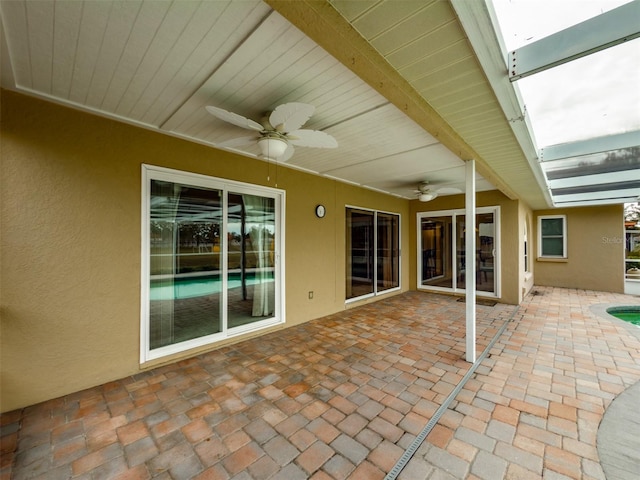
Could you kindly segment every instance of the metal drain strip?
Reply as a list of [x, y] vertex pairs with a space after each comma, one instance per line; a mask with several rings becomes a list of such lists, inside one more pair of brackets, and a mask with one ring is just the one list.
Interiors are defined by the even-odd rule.
[[480, 364], [487, 356], [489, 352], [498, 339], [503, 333], [507, 326], [512, 320], [519, 308], [516, 308], [504, 323], [481, 354], [476, 360], [459, 383], [440, 406], [424, 428], [405, 451], [392, 469], [386, 476], [384, 480], [395, 480], [404, 468], [428, 435], [438, 422], [441, 417], [472, 375], [473, 375]]

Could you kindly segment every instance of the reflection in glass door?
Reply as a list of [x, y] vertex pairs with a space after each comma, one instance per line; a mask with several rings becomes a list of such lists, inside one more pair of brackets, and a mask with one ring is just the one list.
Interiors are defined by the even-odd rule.
[[399, 217], [396, 215], [382, 213], [378, 212], [376, 217], [377, 227], [377, 292], [399, 287]]
[[495, 269], [494, 270], [497, 244], [496, 237], [496, 229], [495, 212], [477, 214], [476, 219], [476, 226], [478, 230], [476, 241], [477, 256], [476, 277], [476, 290], [495, 293], [497, 291]]
[[228, 329], [256, 322], [273, 316], [275, 309], [274, 267], [275, 223], [275, 199], [254, 195], [229, 193], [227, 224], [228, 249], [227, 262], [227, 293]]
[[149, 347], [154, 349], [221, 332], [221, 314], [219, 298], [219, 251], [214, 250], [220, 239], [221, 192], [217, 190], [184, 185], [167, 181], [151, 180], [150, 193], [149, 245], [150, 250], [149, 267]]
[[349, 299], [374, 293], [374, 217], [373, 212], [353, 209], [347, 209], [346, 216], [346, 226], [347, 240], [346, 244], [347, 268], [346, 298]]
[[422, 268], [422, 278], [421, 284], [425, 285], [448, 288], [452, 288], [453, 274], [453, 267], [451, 261], [451, 236], [452, 230], [451, 217], [442, 216], [444, 217], [426, 217], [421, 220]]
[[466, 239], [465, 221], [466, 215], [455, 215], [455, 221], [456, 243], [455, 247], [456, 263], [456, 287], [459, 289], [465, 289], [466, 275], [465, 243]]
[[[465, 289], [465, 284], [467, 265], [465, 246], [465, 215], [461, 213], [448, 211], [450, 212], [432, 212], [421, 214], [419, 219], [420, 235], [419, 239], [421, 260], [419, 267], [419, 273], [420, 277], [419, 286], [454, 291]], [[496, 295], [497, 289], [497, 279], [495, 273], [495, 255], [497, 246], [496, 225], [497, 209], [479, 209], [476, 218], [476, 253], [474, 258], [476, 269], [476, 290]]]

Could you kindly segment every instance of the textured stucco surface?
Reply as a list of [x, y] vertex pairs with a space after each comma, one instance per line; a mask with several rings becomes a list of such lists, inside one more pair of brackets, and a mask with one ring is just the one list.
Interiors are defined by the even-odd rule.
[[[344, 244], [345, 204], [401, 213], [403, 247], [408, 247], [407, 220], [409, 202], [283, 167], [202, 146], [12, 93], [2, 91], [2, 136], [1, 355], [2, 393], [0, 410], [7, 411], [140, 372], [141, 164], [154, 165], [282, 189], [286, 192], [285, 274], [286, 302], [286, 324], [274, 328], [283, 328], [345, 309], [345, 259]], [[328, 207], [325, 219], [314, 216], [315, 205], [321, 203]], [[402, 265], [404, 291], [408, 288], [408, 255]], [[196, 350], [166, 360], [194, 355]], [[313, 300], [308, 299], [309, 290], [315, 291]]]
[[537, 233], [538, 217], [542, 215], [567, 215], [567, 261], [555, 262], [537, 258], [537, 245], [533, 252], [537, 259], [535, 267], [535, 281], [536, 285], [584, 289], [620, 293], [624, 293], [624, 238], [623, 205], [610, 205], [604, 206], [536, 211], [533, 223]]
[[[284, 328], [374, 300], [345, 304], [345, 205], [401, 214], [401, 267], [402, 291], [416, 288], [416, 212], [464, 208], [464, 196], [441, 197], [427, 204], [400, 199], [288, 168], [199, 145], [2, 90], [1, 156], [0, 315], [0, 411], [12, 410], [131, 375], [160, 363], [140, 365], [141, 164], [149, 164], [259, 185], [276, 187], [286, 192], [285, 235], [285, 297], [286, 323], [270, 330]], [[622, 206], [593, 207], [539, 212], [496, 191], [478, 194], [478, 206], [501, 206], [501, 302], [518, 304], [531, 284], [623, 292], [623, 245]], [[537, 215], [565, 213], [568, 219], [569, 259], [564, 263], [535, 262]], [[528, 217], [531, 223], [529, 234], [533, 277], [525, 278], [522, 258], [524, 223]], [[162, 360], [166, 363], [269, 331], [264, 330]], [[313, 215], [316, 204], [325, 204], [328, 214], [321, 220]]]

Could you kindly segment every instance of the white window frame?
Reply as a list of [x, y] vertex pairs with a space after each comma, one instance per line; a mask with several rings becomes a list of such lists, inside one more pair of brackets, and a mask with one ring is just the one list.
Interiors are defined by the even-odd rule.
[[[537, 223], [538, 230], [537, 235], [537, 248], [538, 258], [547, 259], [564, 259], [568, 258], [567, 245], [567, 219], [566, 215], [542, 215], [538, 216]], [[561, 255], [553, 255], [543, 254], [542, 247], [543, 249], [542, 221], [547, 219], [562, 219], [562, 228], [563, 251]]]
[[525, 220], [523, 239], [523, 248], [524, 272], [527, 273], [530, 271], [530, 247], [528, 239], [528, 226]]
[[[466, 289], [457, 287], [455, 280], [452, 287], [426, 286], [421, 284], [422, 273], [422, 264], [421, 223], [423, 218], [451, 216], [454, 226], [456, 222], [455, 216], [466, 215], [466, 209], [455, 209], [453, 210], [427, 211], [417, 212], [416, 219], [417, 251], [416, 249], [417, 273], [416, 282], [418, 290], [460, 293], [464, 293]], [[494, 225], [495, 235], [494, 258], [495, 292], [490, 292], [476, 290], [477, 297], [497, 298], [501, 297], [501, 206], [491, 206], [487, 207], [476, 207], [475, 214], [494, 213]], [[451, 242], [451, 247], [452, 255], [456, 250], [456, 235], [452, 235]], [[454, 280], [457, 276], [456, 262], [452, 261], [452, 273]]]
[[[347, 299], [345, 299], [345, 304], [356, 302], [365, 299], [385, 295], [389, 293], [400, 291], [402, 287], [402, 216], [399, 212], [394, 212], [361, 207], [352, 205], [345, 205], [345, 220], [347, 209], [353, 209], [373, 213], [374, 223], [374, 258], [374, 291], [371, 293]], [[377, 256], [378, 240], [377, 231], [378, 213], [397, 216], [398, 218], [398, 286], [378, 292], [377, 279]], [[344, 275], [347, 275], [346, 270]]]
[[[629, 230], [625, 229], [625, 233], [624, 266], [624, 272], [625, 282], [640, 283], [640, 275], [627, 273], [627, 264], [634, 263], [640, 263], [640, 259], [632, 258], [627, 258], [628, 251], [627, 247], [630, 245], [629, 236], [634, 234], [639, 235], [640, 231], [636, 230]], [[634, 292], [626, 292], [624, 293], [629, 293], [638, 294]]]
[[[268, 187], [260, 186], [199, 174], [142, 164], [141, 235], [141, 276], [140, 351], [140, 364], [197, 348], [213, 344], [234, 336], [267, 328], [279, 324], [285, 323], [285, 265], [283, 252], [285, 251], [285, 191]], [[274, 198], [276, 215], [275, 223], [276, 241], [274, 246], [275, 278], [275, 302], [274, 317], [231, 329], [227, 329], [227, 289], [223, 287], [221, 292], [222, 314], [221, 320], [222, 328], [220, 332], [179, 343], [169, 345], [151, 350], [149, 343], [149, 325], [150, 275], [149, 271], [150, 251], [150, 231], [149, 227], [150, 209], [150, 188], [151, 180], [162, 180], [194, 186], [221, 190], [223, 198], [222, 223], [221, 235], [226, 239], [227, 233], [227, 192], [250, 194]], [[226, 285], [227, 277], [227, 253], [226, 242], [223, 242], [222, 254], [224, 259], [221, 263], [221, 277]]]

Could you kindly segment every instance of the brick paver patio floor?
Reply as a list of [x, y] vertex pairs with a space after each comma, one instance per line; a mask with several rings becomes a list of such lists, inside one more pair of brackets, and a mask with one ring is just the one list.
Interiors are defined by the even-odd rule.
[[[464, 359], [464, 304], [449, 296], [409, 292], [134, 376], [3, 415], [1, 479], [287, 479], [383, 479], [471, 367]], [[640, 298], [599, 292], [539, 287], [519, 306], [477, 306], [478, 355], [507, 320], [508, 326], [397, 478], [410, 480], [477, 479], [605, 479], [596, 447], [597, 429], [606, 408], [617, 395], [640, 380], [640, 328], [594, 312], [593, 304], [640, 304]]]

